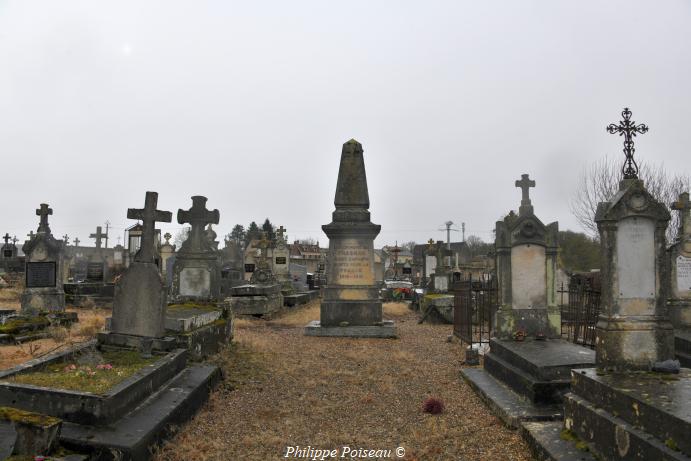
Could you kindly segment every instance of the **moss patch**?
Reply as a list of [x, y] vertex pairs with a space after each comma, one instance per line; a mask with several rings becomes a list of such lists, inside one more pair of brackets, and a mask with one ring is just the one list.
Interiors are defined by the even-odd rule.
[[128, 378], [140, 370], [156, 361], [156, 357], [146, 359], [141, 357], [140, 352], [115, 350], [103, 352], [103, 363], [94, 366], [84, 365], [79, 365], [73, 362], [62, 362], [49, 365], [43, 369], [28, 373], [15, 375], [8, 378], [10, 382], [53, 388], [86, 392], [97, 394], [103, 394], [117, 384]]
[[574, 443], [577, 449], [585, 452], [589, 451], [589, 447], [588, 447], [587, 443], [582, 440], [572, 431], [568, 429], [561, 430], [560, 437], [561, 439], [567, 441]]
[[665, 445], [669, 448], [675, 451], [680, 451], [680, 450], [676, 442], [671, 438], [669, 438], [665, 440]]
[[4, 324], [0, 325], [0, 334], [14, 334], [26, 331], [30, 331], [44, 328], [50, 325], [50, 323], [44, 316], [37, 316], [23, 319], [14, 319], [9, 321]]
[[208, 303], [188, 302], [186, 303], [173, 304], [166, 307], [168, 311], [184, 310], [193, 309], [205, 312], [209, 312], [222, 310], [214, 304]]
[[9, 407], [0, 407], [0, 420], [15, 422], [18, 422], [40, 427], [49, 427], [59, 423], [60, 419], [36, 413], [26, 411]]

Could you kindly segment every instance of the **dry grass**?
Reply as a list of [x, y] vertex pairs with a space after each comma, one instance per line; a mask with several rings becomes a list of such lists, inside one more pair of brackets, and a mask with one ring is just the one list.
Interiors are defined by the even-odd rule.
[[43, 355], [52, 351], [56, 351], [74, 344], [89, 340], [102, 328], [105, 322], [105, 317], [110, 316], [110, 310], [96, 309], [90, 310], [69, 308], [66, 310], [77, 312], [79, 317], [79, 322], [73, 325], [69, 330], [62, 327], [49, 328], [49, 337], [17, 345], [0, 345], [0, 370], [13, 367], [33, 358]]
[[[406, 448], [406, 460], [530, 460], [529, 450], [517, 433], [506, 428], [488, 410], [459, 376], [462, 349], [458, 343], [445, 341], [452, 328], [448, 325], [418, 325], [416, 316], [404, 305], [385, 305], [386, 316], [396, 318], [400, 339], [390, 340], [304, 337], [302, 328], [309, 321], [319, 317], [316, 303], [287, 313], [272, 321], [245, 319], [236, 324], [236, 343], [216, 358], [227, 377], [198, 415], [184, 426], [175, 438], [157, 452], [155, 460], [283, 460], [287, 446], [309, 446], [330, 449], [344, 446], [383, 449]], [[442, 399], [445, 408], [442, 414], [434, 415], [423, 413], [423, 402], [430, 397]]]

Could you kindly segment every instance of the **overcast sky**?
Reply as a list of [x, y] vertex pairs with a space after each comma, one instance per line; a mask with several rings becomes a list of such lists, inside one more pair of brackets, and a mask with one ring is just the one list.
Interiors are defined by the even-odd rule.
[[[320, 225], [330, 222], [342, 143], [353, 137], [363, 143], [373, 222], [383, 226], [375, 245], [446, 238], [439, 230], [447, 220], [466, 223], [467, 232], [490, 241], [495, 221], [521, 202], [513, 182], [526, 172], [538, 183], [531, 193], [536, 213], [545, 223], [558, 220], [562, 229], [580, 230], [568, 207], [582, 168], [606, 155], [623, 159], [621, 138], [605, 133], [606, 124], [619, 121], [623, 106], [632, 108], [634, 121], [648, 123], [651, 132], [636, 139], [637, 158], [688, 173], [691, 141], [691, 4], [688, 0], [642, 1], [348, 1], [60, 1], [0, 0], [0, 150], [3, 164], [0, 230], [22, 238], [39, 224], [34, 210], [45, 201], [55, 210], [50, 223], [55, 235], [88, 240], [88, 235], [108, 219], [112, 224], [111, 242], [135, 221], [126, 220], [127, 207], [142, 208], [146, 190], [159, 191], [159, 210], [189, 209], [192, 195], [208, 196], [208, 207], [220, 209], [219, 237], [236, 225], [270, 218], [274, 224], [286, 226], [290, 240], [311, 237], [328, 244]], [[174, 233], [181, 227], [175, 222], [162, 227]]]

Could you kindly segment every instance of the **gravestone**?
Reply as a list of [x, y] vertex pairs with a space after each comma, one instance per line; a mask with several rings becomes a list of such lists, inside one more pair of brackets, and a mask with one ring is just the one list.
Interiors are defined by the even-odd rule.
[[290, 254], [285, 233], [286, 230], [281, 225], [276, 231], [276, 236], [273, 243], [272, 254], [272, 270], [277, 280], [281, 285], [284, 295], [294, 292], [290, 274], [290, 268], [289, 264]]
[[30, 240], [24, 244], [22, 249], [26, 256], [25, 263], [25, 289], [21, 296], [22, 314], [35, 314], [41, 311], [64, 311], [65, 307], [64, 291], [62, 287], [64, 247], [62, 243], [54, 238], [49, 227], [48, 216], [54, 212], [47, 204], [41, 204], [35, 213], [41, 218], [37, 231]]
[[[558, 223], [554, 222], [546, 226], [535, 216], [528, 189], [537, 185], [526, 173], [514, 184], [522, 189], [522, 198], [518, 215], [512, 212], [496, 224], [496, 248], [497, 308], [492, 320], [492, 337], [489, 342], [490, 351], [485, 355], [482, 368], [464, 368], [460, 373], [491, 405], [509, 426], [518, 427], [522, 421], [556, 420], [562, 417], [564, 395], [569, 391], [571, 370], [589, 367], [595, 363], [595, 355], [592, 350], [561, 339], [561, 321], [559, 308], [556, 302], [556, 286], [558, 243]], [[494, 307], [490, 306], [490, 316]]]
[[207, 198], [202, 196], [192, 196], [193, 206], [188, 210], [178, 209], [177, 219], [179, 224], [189, 223], [191, 227], [186, 240], [182, 244], [176, 255], [173, 271], [171, 298], [172, 302], [201, 301], [211, 301], [219, 298], [220, 290], [220, 269], [217, 254], [209, 235], [205, 230], [206, 224], [219, 224], [219, 210], [210, 211], [206, 209]]
[[98, 225], [96, 233], [90, 234], [89, 237], [95, 239], [96, 250], [89, 257], [86, 270], [86, 281], [93, 283], [103, 283], [106, 279], [106, 275], [107, 267], [106, 258], [102, 250], [102, 239], [108, 236], [102, 232], [102, 227]]
[[561, 336], [561, 325], [560, 312], [556, 300], [556, 282], [558, 243], [558, 223], [554, 222], [546, 226], [535, 216], [528, 189], [535, 186], [535, 181], [529, 179], [529, 175], [523, 174], [521, 180], [516, 181], [516, 187], [522, 188], [522, 198], [518, 216], [510, 214], [496, 224], [496, 263], [500, 306], [495, 319], [496, 337], [503, 339], [511, 339], [516, 333], [521, 332], [528, 336], [538, 335], [542, 337], [557, 338]]
[[432, 282], [431, 287], [435, 292], [444, 293], [448, 291], [450, 278], [450, 268], [445, 265], [444, 262], [447, 257], [451, 256], [452, 253], [443, 241], [439, 240], [434, 244], [429, 243], [428, 252], [428, 257], [430, 256], [434, 257], [434, 273], [432, 277]]
[[595, 218], [600, 236], [602, 271], [601, 311], [596, 330], [596, 367], [572, 372], [572, 393], [566, 396], [564, 428], [588, 444], [588, 449], [601, 459], [651, 460], [655, 459], [688, 460], [691, 455], [691, 393], [691, 370], [679, 367], [679, 362], [674, 361], [674, 332], [668, 316], [668, 267], [665, 232], [670, 216], [667, 207], [654, 198], [637, 175], [638, 168], [634, 160], [633, 135], [648, 132], [647, 126], [630, 121], [631, 111], [624, 109], [622, 123], [609, 125], [608, 132], [625, 136], [624, 149], [626, 160], [618, 192], [607, 202], [599, 203]]
[[128, 344], [128, 337], [140, 337], [161, 338], [164, 334], [166, 303], [165, 286], [156, 263], [154, 251], [155, 222], [171, 222], [171, 213], [167, 211], [160, 211], [156, 209], [158, 196], [157, 192], [147, 192], [144, 209], [128, 209], [127, 215], [128, 219], [142, 220], [141, 246], [127, 269], [116, 284], [110, 334], [98, 336], [102, 341]]
[[321, 227], [329, 239], [328, 284], [323, 289], [319, 321], [313, 321], [306, 327], [305, 334], [317, 336], [390, 337], [396, 337], [396, 331], [392, 321], [383, 321], [382, 303], [379, 297], [379, 290], [375, 282], [373, 241], [380, 231], [381, 226], [373, 224], [370, 219], [368, 191], [362, 145], [355, 140], [351, 140], [343, 144], [334, 204], [336, 209], [333, 213], [332, 222]]
[[0, 257], [4, 259], [9, 259], [16, 258], [18, 254], [18, 250], [16, 246], [15, 241], [10, 242], [12, 239], [7, 232], [3, 238], [4, 243], [0, 251]]
[[668, 248], [670, 267], [670, 293], [668, 304], [670, 311], [670, 319], [675, 329], [675, 354], [684, 367], [691, 367], [691, 204], [688, 191], [681, 194], [678, 200], [672, 204], [671, 208], [679, 213], [679, 229], [676, 242]]

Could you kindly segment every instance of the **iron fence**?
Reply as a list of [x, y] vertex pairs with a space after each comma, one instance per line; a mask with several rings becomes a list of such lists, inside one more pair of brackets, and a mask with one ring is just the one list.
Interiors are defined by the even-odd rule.
[[492, 320], [498, 305], [498, 292], [496, 278], [489, 274], [484, 274], [480, 277], [474, 278], [470, 274], [458, 280], [453, 281], [450, 289], [454, 296], [454, 321], [453, 334], [471, 346], [475, 344], [488, 344], [492, 334]]
[[561, 332], [563, 338], [580, 345], [594, 348], [596, 335], [595, 329], [600, 311], [600, 289], [599, 276], [578, 274], [571, 277], [567, 289], [562, 282], [559, 292], [560, 296], [561, 324]]

